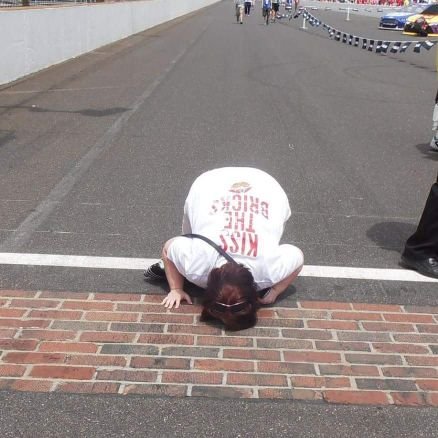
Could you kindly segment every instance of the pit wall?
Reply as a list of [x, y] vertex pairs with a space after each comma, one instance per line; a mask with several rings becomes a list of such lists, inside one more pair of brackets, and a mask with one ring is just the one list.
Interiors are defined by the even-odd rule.
[[149, 0], [143, 1], [92, 4], [60, 7], [33, 9], [0, 10], [0, 86], [50, 66], [67, 60], [184, 15], [215, 3], [220, 0]]

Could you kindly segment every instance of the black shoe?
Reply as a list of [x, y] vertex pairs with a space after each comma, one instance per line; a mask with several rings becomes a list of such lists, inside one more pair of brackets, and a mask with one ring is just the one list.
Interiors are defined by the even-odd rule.
[[161, 259], [160, 261], [148, 267], [144, 272], [144, 276], [146, 280], [151, 280], [156, 281], [165, 280], [166, 278], [163, 261]]
[[401, 261], [402, 265], [410, 269], [415, 270], [424, 275], [429, 277], [438, 278], [438, 259], [434, 257], [423, 259], [419, 259], [409, 258], [405, 256], [401, 256]]

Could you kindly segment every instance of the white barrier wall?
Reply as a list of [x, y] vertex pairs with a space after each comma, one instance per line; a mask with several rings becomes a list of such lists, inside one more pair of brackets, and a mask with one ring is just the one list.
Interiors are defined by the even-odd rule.
[[92, 4], [77, 6], [35, 9], [0, 10], [0, 85], [10, 82], [24, 76], [90, 51], [107, 44], [124, 38], [217, 2], [218, 0], [148, 0], [140, 1], [103, 4]]

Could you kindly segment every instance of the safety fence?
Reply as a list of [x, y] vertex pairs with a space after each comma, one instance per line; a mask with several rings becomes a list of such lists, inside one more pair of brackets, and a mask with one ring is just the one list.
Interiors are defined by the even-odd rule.
[[89, 3], [104, 2], [104, 0], [0, 0], [0, 8], [4, 8], [35, 7], [45, 6], [64, 5], [80, 4]]

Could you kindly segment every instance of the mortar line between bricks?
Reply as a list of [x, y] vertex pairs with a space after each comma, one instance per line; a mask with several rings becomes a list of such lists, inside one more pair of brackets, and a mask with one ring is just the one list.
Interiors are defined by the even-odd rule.
[[40, 290], [38, 290], [35, 295], [34, 298], [38, 298], [42, 295], [42, 291]]
[[187, 390], [186, 395], [189, 397], [193, 396], [192, 395], [193, 384], [189, 384], [191, 383], [187, 384]]
[[118, 390], [118, 394], [123, 395], [125, 391], [126, 387], [127, 386], [123, 383], [120, 383]]
[[162, 383], [162, 379], [163, 373], [164, 370], [158, 370], [157, 375], [156, 382], [157, 384], [161, 384]]

